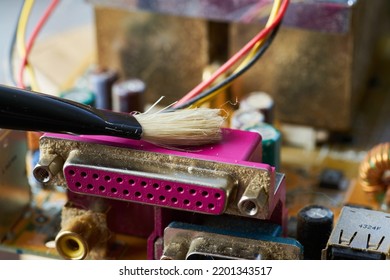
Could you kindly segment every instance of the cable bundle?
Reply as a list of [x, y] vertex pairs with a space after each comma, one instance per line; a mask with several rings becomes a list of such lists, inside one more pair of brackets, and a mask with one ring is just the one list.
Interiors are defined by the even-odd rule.
[[34, 28], [26, 46], [25, 41], [27, 25], [34, 4], [34, 0], [26, 0], [23, 5], [19, 14], [19, 19], [13, 36], [12, 43], [10, 50], [9, 60], [10, 68], [10, 75], [12, 80], [15, 85], [16, 83], [15, 78], [14, 78], [12, 57], [13, 57], [14, 46], [16, 43], [18, 54], [21, 59], [21, 63], [19, 69], [17, 78], [17, 84], [19, 88], [25, 89], [26, 87], [24, 83], [24, 73], [26, 69], [30, 79], [31, 84], [31, 88], [35, 91], [39, 91], [38, 85], [33, 68], [29, 63], [28, 59], [35, 41], [41, 30], [59, 3], [59, 0], [52, 0], [52, 1], [43, 14]]
[[[178, 101], [174, 106], [174, 108], [179, 109], [186, 108], [192, 106], [199, 106], [222, 91], [231, 84], [233, 80], [234, 80], [248, 70], [264, 53], [270, 45], [276, 34], [287, 9], [290, 0], [274, 0], [273, 7], [265, 28], [258, 33], [258, 34], [216, 71], [214, 73], [210, 78], [202, 82]], [[242, 63], [237, 67], [233, 74], [228, 77], [216, 85], [208, 89], [206, 89], [214, 83], [219, 77], [230, 70], [238, 61], [244, 57], [248, 53], [249, 53]]]

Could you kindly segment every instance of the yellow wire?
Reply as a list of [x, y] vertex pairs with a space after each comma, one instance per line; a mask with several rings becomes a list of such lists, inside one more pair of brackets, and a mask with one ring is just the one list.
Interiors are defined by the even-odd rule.
[[[21, 58], [23, 58], [26, 53], [26, 47], [25, 43], [26, 31], [27, 24], [32, 8], [34, 4], [34, 0], [25, 0], [20, 17], [18, 24], [17, 33], [17, 47], [18, 53]], [[30, 79], [32, 90], [37, 91], [39, 91], [39, 89], [35, 74], [31, 65], [27, 64], [26, 66], [26, 70], [28, 73]]]
[[[250, 52], [233, 73], [235, 73], [241, 70], [254, 56], [258, 50], [262, 45], [264, 41], [264, 39], [262, 39], [254, 45]], [[191, 107], [198, 107], [217, 95], [218, 94], [223, 91], [230, 86], [232, 82], [230, 82], [224, 86], [207, 96], [199, 100], [190, 106]], [[266, 26], [267, 27], [271, 25], [274, 21], [277, 15], [281, 5], [282, 0], [274, 0], [270, 15], [267, 21]]]
[[[263, 39], [258, 42], [257, 42], [248, 55], [245, 59], [238, 67], [234, 72], [234, 73], [238, 72], [242, 68], [251, 60], [263, 43], [264, 41], [264, 39]], [[266, 24], [266, 28], [270, 26], [274, 21], [280, 8], [282, 0], [274, 0], [274, 1], [271, 12]]]

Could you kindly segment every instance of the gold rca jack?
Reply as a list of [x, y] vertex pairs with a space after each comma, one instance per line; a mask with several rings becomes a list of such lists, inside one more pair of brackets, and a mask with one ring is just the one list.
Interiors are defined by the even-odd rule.
[[90, 210], [85, 210], [68, 207], [64, 207], [62, 213], [61, 231], [57, 235], [55, 241], [56, 248], [59, 255], [68, 260], [97, 259], [104, 258], [107, 243], [110, 234], [106, 224], [106, 218], [105, 214], [93, 212]]

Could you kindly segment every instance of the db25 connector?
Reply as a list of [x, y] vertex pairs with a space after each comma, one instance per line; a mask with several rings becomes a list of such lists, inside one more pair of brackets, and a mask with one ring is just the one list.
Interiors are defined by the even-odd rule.
[[167, 149], [145, 142], [113, 137], [97, 136], [74, 136], [58, 134], [47, 134], [40, 139], [40, 161], [34, 171], [37, 179], [49, 186], [65, 186], [72, 192], [92, 196], [133, 202], [213, 215], [227, 214], [248, 216], [259, 219], [269, 219], [280, 199], [284, 198], [284, 177], [280, 173], [277, 180], [274, 167], [261, 163], [261, 138], [259, 134], [240, 130], [223, 129], [223, 142], [213, 145], [184, 149]]

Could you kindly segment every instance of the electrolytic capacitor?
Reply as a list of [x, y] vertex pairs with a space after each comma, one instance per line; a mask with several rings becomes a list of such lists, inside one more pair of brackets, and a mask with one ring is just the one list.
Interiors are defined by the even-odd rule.
[[252, 92], [248, 97], [241, 101], [240, 106], [240, 110], [248, 111], [249, 110], [256, 110], [260, 112], [264, 115], [264, 122], [268, 123], [269, 124], [273, 124], [274, 120], [274, 102], [271, 96], [268, 94], [264, 92]]
[[262, 162], [270, 165], [275, 167], [276, 171], [280, 171], [281, 149], [281, 134], [276, 128], [269, 124], [265, 123], [259, 123], [253, 126], [243, 127], [242, 129], [250, 131], [259, 133], [262, 137]]
[[117, 81], [118, 77], [118, 73], [112, 70], [99, 69], [92, 72], [89, 77], [91, 89], [95, 95], [95, 107], [99, 109], [103, 109], [112, 110], [112, 102], [111, 98], [112, 94], [112, 88], [113, 84]]
[[255, 126], [263, 122], [264, 121], [264, 117], [262, 113], [254, 110], [237, 110], [232, 113], [230, 128], [237, 129], [245, 130], [246, 127], [250, 127]]
[[146, 85], [142, 80], [136, 79], [129, 79], [129, 80], [118, 82], [113, 85], [112, 93], [113, 111], [126, 113], [135, 112], [143, 112], [144, 108], [144, 94], [146, 89]]
[[333, 222], [334, 216], [332, 211], [328, 208], [323, 206], [315, 205], [309, 205], [300, 210], [297, 217], [297, 240], [303, 245], [304, 249], [304, 258], [310, 260], [317, 260], [321, 259], [321, 254], [322, 250], [326, 248], [326, 245], [329, 239], [333, 226]]

